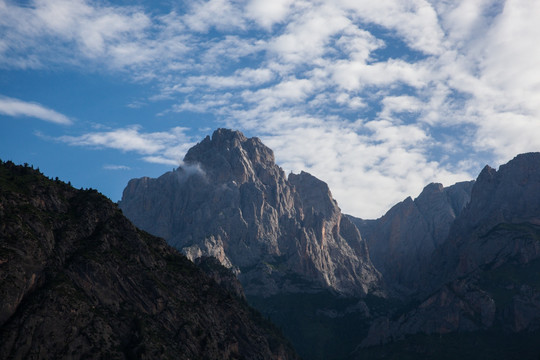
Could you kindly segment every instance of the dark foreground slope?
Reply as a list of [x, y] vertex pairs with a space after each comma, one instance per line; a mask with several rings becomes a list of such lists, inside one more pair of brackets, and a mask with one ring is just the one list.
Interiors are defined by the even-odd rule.
[[62, 182], [49, 180], [34, 170], [9, 163], [0, 163], [0, 359], [75, 358], [107, 358], [114, 359], [137, 358], [204, 359], [286, 359], [297, 358], [273, 328], [236, 296], [220, 287], [192, 263], [163, 241], [137, 229], [124, 217], [114, 204], [93, 190], [76, 190]]

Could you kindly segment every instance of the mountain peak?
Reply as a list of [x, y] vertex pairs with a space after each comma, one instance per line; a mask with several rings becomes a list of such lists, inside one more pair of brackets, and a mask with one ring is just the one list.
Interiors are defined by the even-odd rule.
[[540, 153], [525, 153], [517, 156], [506, 164], [500, 166], [498, 171], [488, 166], [484, 168], [478, 177], [472, 191], [471, 201], [460, 221], [459, 228], [466, 232], [474, 230], [478, 232], [488, 229], [501, 222], [513, 223], [526, 221], [536, 223], [540, 223], [540, 174]]
[[423, 194], [435, 193], [439, 193], [443, 191], [444, 190], [444, 186], [440, 183], [431, 183], [427, 185], [423, 188], [423, 189], [420, 196]]
[[216, 142], [235, 141], [244, 142], [248, 139], [247, 138], [243, 133], [237, 130], [228, 129], [224, 128], [218, 128], [213, 132], [212, 137], [212, 141]]
[[267, 169], [275, 167], [275, 163], [273, 151], [264, 145], [258, 137], [248, 138], [241, 132], [228, 129], [220, 128], [213, 132], [212, 137], [208, 136], [202, 141], [190, 149], [184, 157], [184, 162], [188, 164], [200, 164], [205, 172], [219, 173], [219, 177], [223, 180], [232, 180], [243, 182], [249, 178], [253, 178], [255, 169], [261, 167]]
[[536, 179], [540, 178], [540, 152], [532, 152], [530, 153], [519, 154], [506, 164], [501, 165], [498, 172], [503, 176], [508, 177], [508, 176], [512, 177], [520, 177], [522, 182], [528, 182], [532, 180], [532, 178]]
[[[184, 159], [185, 165], [197, 165], [205, 175], [203, 179], [193, 178], [187, 182], [169, 181], [171, 174], [165, 174], [151, 183], [148, 187], [130, 186], [141, 191], [125, 191], [121, 203], [124, 213], [145, 230], [162, 236], [193, 259], [206, 255], [217, 257], [222, 264], [235, 269], [248, 294], [274, 294], [280, 291], [296, 291], [302, 288], [316, 289], [329, 288], [342, 293], [364, 295], [380, 284], [380, 275], [369, 259], [366, 246], [356, 228], [343, 216], [326, 183], [305, 172], [287, 177], [281, 168], [275, 164], [273, 152], [257, 138], [247, 138], [241, 132], [225, 129], [219, 129], [189, 150]], [[291, 284], [291, 274], [297, 277]]]
[[292, 173], [288, 175], [288, 182], [295, 186], [296, 191], [298, 192], [303, 202], [303, 206], [307, 209], [311, 208], [318, 209], [326, 216], [330, 216], [339, 210], [337, 203], [333, 198], [329, 188], [327, 184], [319, 179], [308, 173], [303, 171], [299, 175]]

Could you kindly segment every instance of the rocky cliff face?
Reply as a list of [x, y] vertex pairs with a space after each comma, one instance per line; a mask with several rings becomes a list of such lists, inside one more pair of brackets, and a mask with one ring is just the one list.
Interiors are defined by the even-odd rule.
[[440, 246], [447, 237], [451, 226], [469, 201], [474, 181], [458, 183], [445, 188], [440, 184], [433, 183], [425, 187], [421, 194], [414, 201], [410, 197], [392, 207], [384, 216], [376, 220], [366, 220], [350, 217], [359, 229], [368, 246], [373, 263], [382, 274], [387, 282], [402, 291], [409, 292], [416, 290], [421, 286], [422, 274], [430, 260], [434, 250]]
[[432, 268], [439, 268], [434, 282], [449, 280], [471, 273], [482, 266], [493, 263], [504, 263], [513, 258], [524, 264], [537, 258], [540, 254], [537, 242], [532, 239], [522, 239], [514, 237], [506, 229], [519, 229], [520, 224], [526, 227], [540, 225], [540, 153], [520, 154], [507, 164], [501, 166], [498, 171], [487, 166], [482, 170], [473, 188], [470, 202], [453, 224], [448, 239], [433, 256]]
[[[538, 279], [540, 270], [540, 153], [531, 153], [518, 156], [497, 171], [489, 167], [484, 168], [474, 184], [469, 202], [452, 224], [446, 240], [433, 252], [429, 266], [421, 280], [421, 297], [402, 310], [380, 318], [372, 324], [368, 337], [364, 339], [363, 346], [371, 346], [397, 341], [423, 333], [426, 340], [431, 334], [442, 337], [437, 341], [441, 350], [448, 351], [460, 332], [468, 332], [467, 337], [485, 341], [488, 346], [497, 350], [489, 357], [502, 359], [517, 356], [521, 358], [536, 358], [540, 352], [540, 347], [524, 339], [540, 336], [540, 283]], [[460, 357], [464, 354], [452, 348], [451, 356]], [[427, 339], [423, 350], [430, 346]], [[521, 350], [512, 353], [513, 348]]]
[[[297, 358], [288, 345], [262, 317], [246, 306], [233, 289], [228, 291], [218, 285], [191, 262], [163, 241], [135, 228], [110, 201], [93, 190], [76, 190], [62, 182], [50, 180], [30, 168], [0, 163], [0, 340], [0, 359], [78, 359], [82, 358], [99, 359], [107, 358], [122, 359], [191, 359], [195, 358], [214, 359], [292, 359]], [[217, 281], [223, 277], [215, 274]]]
[[236, 271], [247, 293], [267, 295], [285, 291], [310, 291], [317, 288], [330, 288], [342, 293], [364, 295], [374, 289], [380, 289], [380, 275], [372, 265], [364, 242], [355, 226], [341, 213], [326, 184], [306, 173], [286, 177], [282, 169], [275, 164], [273, 152], [257, 138], [247, 138], [239, 132], [223, 129], [219, 129], [187, 152], [183, 166], [156, 179], [143, 178], [131, 180], [124, 191], [120, 206], [126, 215], [138, 226], [154, 234], [161, 236], [192, 259], [204, 256], [214, 256], [224, 265]]

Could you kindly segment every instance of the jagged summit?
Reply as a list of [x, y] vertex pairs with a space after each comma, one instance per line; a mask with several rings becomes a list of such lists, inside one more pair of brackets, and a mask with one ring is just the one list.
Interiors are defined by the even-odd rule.
[[188, 151], [184, 159], [186, 166], [196, 166], [204, 173], [203, 177], [192, 176], [178, 181], [178, 171], [165, 174], [157, 179], [135, 179], [130, 181], [124, 192], [120, 205], [124, 212], [135, 224], [152, 233], [164, 237], [171, 244], [180, 249], [192, 259], [209, 255], [217, 258], [226, 266], [236, 269], [247, 293], [268, 294], [284, 291], [297, 291], [301, 288], [327, 288], [349, 294], [365, 294], [379, 285], [380, 275], [371, 263], [364, 243], [357, 229], [343, 216], [325, 183], [306, 173], [286, 177], [284, 171], [275, 164], [273, 152], [257, 138], [247, 138], [241, 132], [224, 129], [218, 129]]
[[256, 172], [261, 170], [274, 172], [275, 163], [273, 151], [267, 147], [257, 137], [249, 138], [245, 137], [241, 132], [227, 129], [219, 129], [213, 132], [212, 137], [208, 136], [202, 141], [190, 149], [184, 157], [184, 163], [188, 165], [196, 165], [201, 167], [209, 176], [214, 177], [221, 181], [235, 181], [243, 183], [249, 180], [254, 181], [257, 176]]
[[392, 207], [384, 216], [376, 220], [363, 220], [350, 217], [357, 226], [368, 245], [372, 261], [385, 277], [386, 281], [405, 292], [417, 289], [422, 286], [421, 281], [422, 273], [429, 262], [432, 254], [435, 250], [447, 237], [453, 222], [469, 201], [474, 181], [456, 183], [448, 188], [438, 183], [432, 183], [426, 186], [418, 197], [414, 200], [410, 197]]
[[505, 257], [516, 256], [526, 262], [540, 255], [540, 248], [536, 242], [522, 243], [515, 239], [516, 243], [505, 241], [475, 241], [488, 235], [495, 227], [504, 224], [511, 227], [517, 224], [525, 224], [540, 225], [540, 153], [526, 153], [517, 156], [506, 164], [500, 166], [498, 170], [486, 166], [479, 175], [472, 189], [470, 202], [453, 224], [448, 239], [435, 256], [433, 264], [445, 260], [444, 270], [437, 273], [449, 279], [466, 274], [496, 259], [500, 261]]
[[184, 162], [190, 163], [196, 161], [202, 161], [210, 155], [218, 154], [222, 155], [225, 153], [239, 154], [234, 151], [242, 150], [247, 151], [248, 153], [254, 150], [264, 152], [267, 156], [267, 160], [274, 160], [274, 158], [272, 150], [264, 145], [258, 137], [247, 138], [242, 132], [234, 130], [219, 128], [213, 132], [212, 136], [206, 136], [201, 142], [189, 149], [184, 158]]
[[[455, 342], [456, 335], [466, 339], [473, 339], [471, 350], [462, 353], [474, 353], [475, 349], [496, 349], [489, 358], [510, 358], [517, 354], [519, 358], [536, 359], [540, 349], [536, 342], [523, 340], [528, 337], [537, 339], [540, 327], [540, 287], [537, 276], [540, 270], [540, 153], [520, 154], [497, 170], [489, 166], [485, 166], [470, 189], [470, 200], [450, 225], [447, 237], [432, 253], [419, 279], [419, 292], [415, 295], [420, 303], [400, 316], [376, 321], [363, 345], [372, 345], [391, 340], [402, 339], [411, 334], [437, 334], [437, 341], [445, 351], [452, 351], [448, 345]], [[478, 347], [478, 341], [484, 334], [491, 344]], [[431, 207], [430, 215], [436, 215], [436, 201], [428, 201]], [[440, 340], [446, 333], [452, 333], [450, 343]], [[405, 234], [422, 234], [410, 229]], [[430, 194], [424, 193], [415, 201]], [[411, 259], [404, 265], [411, 267]]]
[[457, 219], [454, 232], [459, 233], [474, 231], [481, 232], [499, 222], [521, 222], [528, 221], [534, 223], [540, 223], [540, 152], [520, 154], [506, 164], [500, 166], [498, 170], [486, 166], [479, 175], [472, 190], [470, 204], [464, 211], [463, 216]]

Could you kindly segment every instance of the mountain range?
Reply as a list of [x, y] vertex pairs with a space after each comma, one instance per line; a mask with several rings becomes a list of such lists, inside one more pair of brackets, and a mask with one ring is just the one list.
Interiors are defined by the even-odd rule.
[[[256, 138], [247, 138], [238, 131], [219, 129], [189, 150], [179, 168], [156, 179], [144, 178], [130, 180], [118, 205], [136, 225], [165, 239], [192, 259], [202, 256], [213, 256], [236, 273], [245, 290], [249, 302], [277, 323], [303, 356], [310, 359], [373, 358], [409, 355], [415, 358], [429, 357], [446, 346], [453, 350], [444, 353], [451, 358], [471, 353], [479, 359], [479, 350], [471, 352], [472, 345], [461, 350], [452, 344], [457, 341], [467, 344], [467, 336], [474, 334], [493, 350], [489, 358], [510, 358], [513, 346], [520, 346], [519, 356], [537, 358], [540, 348], [534, 344], [523, 345], [521, 340], [538, 335], [540, 314], [538, 276], [540, 196], [540, 153], [521, 154], [497, 171], [487, 166], [475, 181], [462, 182], [446, 187], [440, 184], [428, 184], [416, 199], [408, 198], [393, 207], [380, 219], [365, 220], [342, 214], [327, 185], [306, 172], [287, 176], [275, 163], [272, 151]], [[416, 339], [416, 345], [411, 347], [407, 339]], [[430, 343], [437, 338], [437, 347]]]
[[[538, 342], [540, 332], [540, 153], [520, 154], [497, 170], [486, 166], [475, 181], [470, 192], [470, 199], [451, 223], [444, 241], [432, 251], [419, 277], [421, 286], [408, 300], [411, 305], [378, 318], [372, 324], [368, 336], [361, 342], [364, 348], [379, 345], [367, 352], [388, 358], [399, 358], [406, 352], [433, 358], [437, 354], [445, 354], [439, 358], [494, 359], [537, 359], [540, 353]], [[385, 216], [377, 221], [373, 228], [384, 228]], [[366, 358], [366, 354], [360, 351], [357, 358]], [[387, 259], [385, 266], [390, 267], [392, 261]], [[462, 190], [465, 184], [457, 184]], [[393, 216], [392, 210], [386, 216]]]
[[434, 252], [447, 238], [452, 224], [469, 202], [474, 181], [458, 183], [445, 188], [442, 184], [433, 183], [426, 186], [418, 197], [414, 200], [410, 197], [392, 207], [384, 216], [376, 220], [364, 220], [350, 216], [351, 221], [357, 226], [368, 245], [371, 258], [376, 267], [388, 282], [392, 283], [395, 289], [409, 294], [418, 290], [423, 286], [422, 277]]
[[114, 204], [93, 190], [76, 190], [60, 181], [47, 179], [30, 168], [3, 163], [0, 175], [1, 290], [3, 297], [0, 319], [0, 351], [6, 358], [41, 357], [47, 353], [63, 357], [175, 357], [180, 352], [186, 358], [297, 358], [292, 349], [266, 317], [276, 324], [304, 359], [539, 359], [540, 350], [540, 153], [520, 154], [497, 170], [486, 165], [476, 180], [450, 185], [428, 184], [416, 199], [406, 198], [378, 219], [362, 219], [342, 213], [327, 184], [306, 172], [286, 176], [269, 149], [257, 138], [248, 138], [238, 131], [219, 129], [186, 152], [181, 166], [156, 178], [145, 177], [129, 181], [119, 204]]

